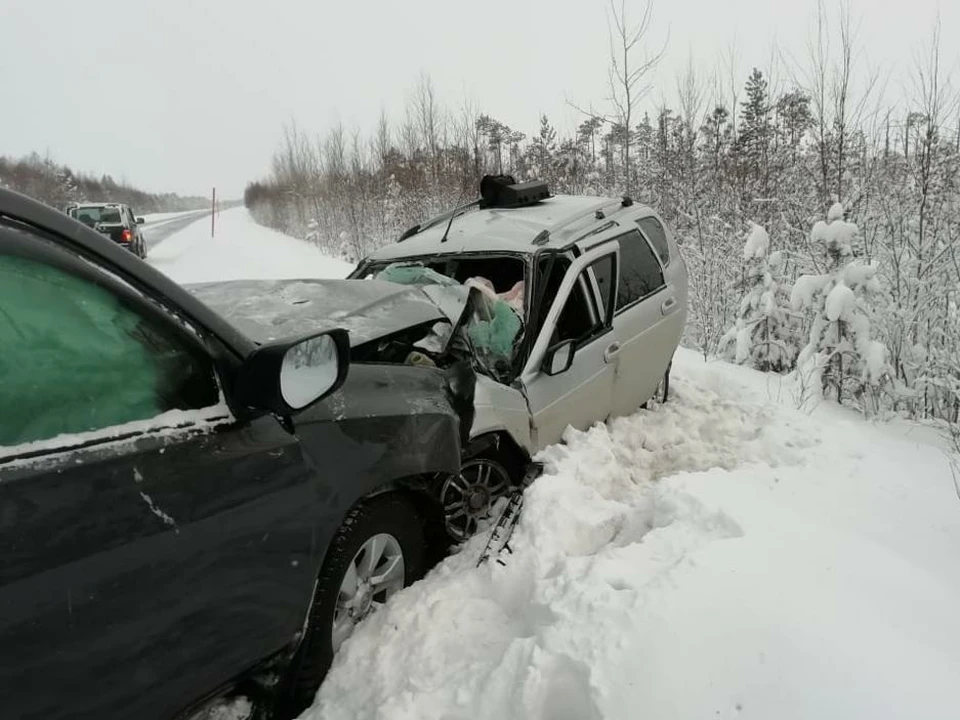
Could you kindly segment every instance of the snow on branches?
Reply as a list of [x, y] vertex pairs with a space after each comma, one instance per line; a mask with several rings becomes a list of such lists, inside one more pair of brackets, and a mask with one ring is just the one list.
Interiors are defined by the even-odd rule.
[[851, 396], [860, 400], [866, 413], [876, 411], [879, 389], [888, 377], [887, 347], [882, 343], [871, 338], [871, 302], [880, 292], [881, 288], [874, 266], [854, 258], [854, 241], [858, 232], [857, 225], [844, 219], [844, 207], [837, 202], [829, 210], [826, 221], [818, 221], [813, 226], [810, 239], [823, 252], [827, 272], [816, 275], [805, 275], [798, 278], [791, 294], [791, 304], [796, 311], [804, 308], [812, 315], [808, 342], [799, 356], [798, 370], [805, 378], [818, 377], [823, 396], [834, 397], [839, 403]]
[[744, 292], [737, 314], [736, 324], [721, 338], [720, 347], [728, 359], [765, 371], [784, 372], [792, 368], [799, 351], [800, 341], [799, 315], [789, 307], [789, 290], [782, 278], [784, 262], [781, 252], [769, 253], [770, 239], [766, 229], [753, 223], [743, 248], [743, 256], [747, 264], [739, 286]]

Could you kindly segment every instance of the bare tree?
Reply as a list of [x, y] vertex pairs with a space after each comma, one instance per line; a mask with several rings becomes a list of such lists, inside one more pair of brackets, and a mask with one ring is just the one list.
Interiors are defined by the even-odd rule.
[[627, 16], [626, 0], [609, 0], [608, 23], [610, 62], [607, 79], [609, 95], [608, 99], [612, 106], [613, 112], [609, 114], [602, 114], [571, 104], [578, 111], [612, 126], [614, 134], [620, 137], [624, 190], [631, 190], [634, 183], [632, 168], [631, 148], [633, 137], [633, 125], [638, 113], [638, 105], [651, 89], [650, 76], [665, 55], [667, 39], [658, 51], [652, 52], [645, 47], [653, 22], [653, 0], [645, 1], [639, 22], [631, 24]]

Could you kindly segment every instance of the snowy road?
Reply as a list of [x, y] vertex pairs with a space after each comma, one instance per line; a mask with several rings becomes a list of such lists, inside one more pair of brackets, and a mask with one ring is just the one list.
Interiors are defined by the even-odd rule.
[[[504, 564], [475, 565], [485, 538], [476, 538], [363, 623], [339, 654], [306, 720], [372, 719], [501, 720], [697, 719], [910, 718], [956, 720], [960, 656], [960, 466], [945, 442], [931, 429], [907, 422], [873, 423], [831, 402], [801, 413], [792, 380], [736, 367], [680, 349], [675, 359], [670, 403], [584, 432], [569, 431], [566, 443], [543, 452], [547, 472], [526, 492], [524, 510]], [[194, 223], [157, 246], [149, 261], [181, 282], [250, 277], [344, 276], [350, 266], [323, 256], [313, 247], [255, 225], [244, 209], [225, 212], [215, 241], [204, 223]]]
[[167, 238], [183, 230], [190, 225], [206, 218], [209, 224], [209, 210], [201, 210], [185, 213], [180, 213], [169, 216], [160, 215], [155, 220], [153, 216], [146, 216], [147, 221], [143, 226], [144, 238], [147, 244], [148, 252], [153, 250], [158, 244]]
[[353, 268], [349, 264], [323, 255], [317, 248], [303, 241], [291, 238], [257, 224], [243, 206], [223, 211], [218, 215], [215, 238], [210, 237], [209, 213], [199, 219], [187, 218], [174, 220], [183, 228], [175, 232], [158, 234], [166, 229], [167, 222], [153, 230], [159, 239], [152, 247], [147, 261], [180, 283], [193, 283], [217, 280], [302, 278], [315, 277], [344, 277]]

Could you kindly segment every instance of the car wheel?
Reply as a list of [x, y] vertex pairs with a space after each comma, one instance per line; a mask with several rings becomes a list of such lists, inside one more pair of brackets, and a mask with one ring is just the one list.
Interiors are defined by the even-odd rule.
[[144, 240], [141, 237], [140, 246], [140, 255], [139, 255], [141, 259], [146, 259], [147, 255], [147, 248]]
[[452, 539], [460, 543], [473, 536], [479, 528], [481, 522], [489, 518], [493, 507], [500, 498], [506, 496], [510, 491], [511, 487], [517, 484], [503, 465], [492, 457], [478, 456], [465, 461], [462, 466], [460, 474], [446, 479], [440, 490], [440, 501], [443, 508], [445, 528]]
[[334, 538], [318, 579], [304, 637], [296, 652], [279, 690], [273, 716], [279, 720], [296, 717], [312, 703], [338, 649], [364, 618], [381, 606], [395, 593], [420, 578], [425, 573], [426, 551], [420, 516], [412, 505], [399, 496], [385, 495], [361, 504], [351, 511]]

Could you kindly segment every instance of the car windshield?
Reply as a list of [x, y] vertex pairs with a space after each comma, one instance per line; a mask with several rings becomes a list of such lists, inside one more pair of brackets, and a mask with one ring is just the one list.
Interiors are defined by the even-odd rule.
[[[508, 381], [515, 372], [515, 359], [523, 337], [524, 292], [523, 263], [515, 258], [494, 258], [485, 257], [473, 259], [439, 260], [429, 259], [429, 265], [423, 261], [401, 262], [369, 268], [362, 277], [409, 285], [450, 288], [466, 287], [474, 290], [472, 302], [462, 325], [474, 353], [475, 359], [485, 373], [501, 381]], [[510, 270], [518, 270], [518, 275], [510, 276]], [[497, 279], [492, 279], [480, 272], [492, 274]]]
[[120, 210], [118, 207], [110, 206], [81, 206], [83, 207], [73, 208], [70, 213], [74, 217], [85, 224], [92, 226], [98, 223], [105, 224], [118, 224], [122, 222]]

